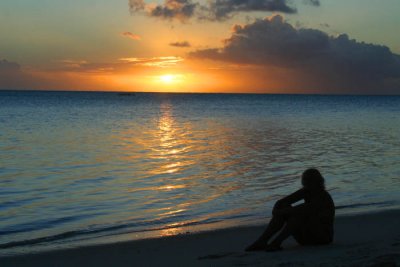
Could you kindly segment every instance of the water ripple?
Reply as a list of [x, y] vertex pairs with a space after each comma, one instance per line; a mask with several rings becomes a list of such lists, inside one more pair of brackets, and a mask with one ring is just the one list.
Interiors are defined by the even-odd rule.
[[298, 188], [300, 174], [307, 167], [315, 166], [321, 169], [341, 213], [397, 207], [399, 203], [400, 165], [400, 97], [279, 96], [269, 95], [173, 95], [139, 94], [130, 100], [106, 93], [53, 93], [27, 92], [16, 96], [11, 92], [0, 92], [0, 119], [2, 126], [0, 133], [0, 248], [8, 248], [73, 239], [125, 233], [154, 232], [158, 234], [176, 234], [179, 228], [219, 223], [225, 226], [247, 223], [265, 218], [269, 213], [275, 200]]

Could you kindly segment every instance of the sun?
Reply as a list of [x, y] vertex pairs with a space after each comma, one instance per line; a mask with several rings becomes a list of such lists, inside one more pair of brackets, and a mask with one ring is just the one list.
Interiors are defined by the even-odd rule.
[[191, 80], [191, 76], [186, 73], [159, 73], [149, 76], [150, 78], [151, 76], [151, 81], [153, 85], [156, 89], [154, 90], [159, 90], [164, 92], [167, 91], [180, 91], [188, 85]]
[[168, 74], [164, 74], [166, 75], [161, 75], [160, 77], [160, 81], [167, 84], [173, 83], [175, 79], [174, 75]]
[[178, 75], [170, 74], [167, 74], [159, 76], [159, 80], [163, 83], [166, 84], [170, 84], [177, 83], [179, 81], [179, 77]]

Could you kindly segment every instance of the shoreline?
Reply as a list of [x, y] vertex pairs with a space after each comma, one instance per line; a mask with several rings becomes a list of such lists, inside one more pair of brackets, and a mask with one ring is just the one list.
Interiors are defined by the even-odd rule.
[[58, 266], [62, 267], [72, 266], [76, 267], [83, 266], [213, 266], [266, 266], [290, 266], [294, 265], [313, 266], [398, 266], [400, 262], [400, 209], [375, 212], [337, 216], [335, 224], [335, 240], [332, 245], [317, 247], [300, 247], [291, 239], [284, 243], [284, 251], [274, 253], [256, 252], [243, 252], [244, 248], [261, 234], [265, 226], [256, 226], [238, 227], [165, 237], [120, 242], [107, 244], [93, 245], [28, 254], [0, 257], [0, 263], [1, 267]]

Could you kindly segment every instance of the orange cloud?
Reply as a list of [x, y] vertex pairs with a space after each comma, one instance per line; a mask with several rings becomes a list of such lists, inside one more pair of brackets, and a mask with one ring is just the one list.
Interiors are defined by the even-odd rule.
[[125, 37], [129, 38], [133, 40], [140, 41], [141, 39], [142, 38], [138, 35], [131, 32], [123, 32], [121, 35]]
[[163, 57], [143, 58], [122, 58], [120, 59], [121, 61], [144, 66], [156, 67], [160, 67], [162, 68], [175, 66], [177, 64], [183, 61], [184, 59], [180, 57], [172, 56], [167, 56]]
[[191, 44], [187, 41], [179, 41], [177, 42], [173, 42], [169, 43], [169, 45], [174, 47], [183, 48], [191, 47]]

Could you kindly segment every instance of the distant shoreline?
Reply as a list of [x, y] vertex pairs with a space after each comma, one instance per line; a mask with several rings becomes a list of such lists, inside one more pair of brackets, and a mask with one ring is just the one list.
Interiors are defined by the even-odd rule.
[[254, 95], [289, 96], [291, 95], [296, 96], [332, 96], [355, 97], [360, 97], [364, 96], [369, 97], [399, 97], [400, 94], [346, 94], [338, 93], [336, 94], [332, 93], [328, 94], [308, 93], [287, 93], [289, 94], [281, 93], [271, 93], [249, 92], [179, 92], [169, 91], [171, 92], [163, 91], [126, 91], [92, 90], [61, 90], [53, 89], [49, 90], [37, 89], [39, 90], [31, 89], [0, 89], [0, 93], [3, 92], [37, 92], [72, 93], [99, 93], [122, 94], [126, 93], [131, 94], [155, 94], [180, 95], [184, 94], [197, 95]]

